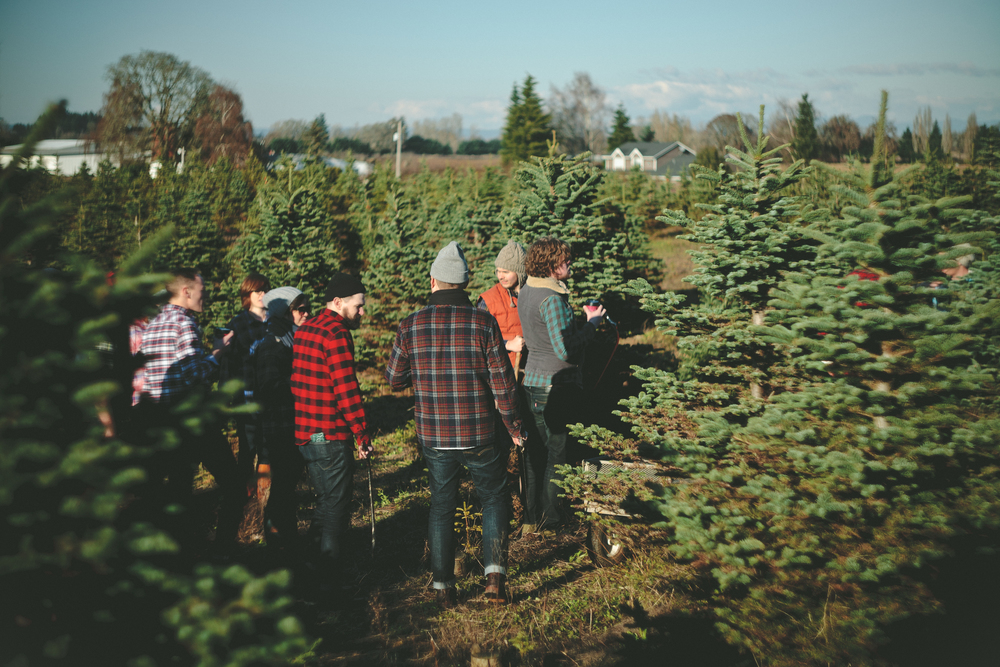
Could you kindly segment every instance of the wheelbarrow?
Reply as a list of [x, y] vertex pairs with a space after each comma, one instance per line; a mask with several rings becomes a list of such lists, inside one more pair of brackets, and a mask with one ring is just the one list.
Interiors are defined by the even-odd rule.
[[[625, 478], [633, 488], [642, 487], [646, 481], [662, 485], [673, 483], [665, 468], [653, 462], [625, 462], [599, 457], [585, 460], [583, 467], [583, 476], [594, 480], [598, 487], [611, 486], [611, 481]], [[617, 535], [612, 523], [594, 520], [589, 522], [586, 546], [589, 557], [596, 566], [603, 567], [615, 565], [623, 561], [628, 555], [628, 547]], [[587, 495], [583, 498], [583, 507], [586, 512], [612, 518], [617, 522], [631, 522], [635, 517], [620, 506], [625, 495], [611, 491], [598, 497]]]

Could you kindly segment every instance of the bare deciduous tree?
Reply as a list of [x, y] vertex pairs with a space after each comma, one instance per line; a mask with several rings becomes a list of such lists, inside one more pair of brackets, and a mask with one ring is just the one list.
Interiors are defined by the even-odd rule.
[[400, 140], [405, 141], [409, 133], [405, 120], [401, 118], [393, 118], [381, 123], [375, 123], [355, 128], [345, 133], [349, 137], [367, 143], [376, 153], [387, 153], [395, 150], [394, 134], [397, 130], [397, 123], [402, 121], [403, 135]]
[[552, 115], [552, 124], [557, 133], [558, 140], [563, 149], [570, 153], [580, 153], [586, 151], [601, 154], [606, 148], [606, 127], [609, 111], [604, 90], [592, 82], [588, 73], [577, 72], [571, 82], [562, 90], [553, 86], [547, 104]]
[[99, 144], [123, 160], [141, 157], [147, 151], [151, 151], [153, 160], [172, 161], [177, 160], [177, 149], [188, 142], [193, 136], [195, 122], [205, 108], [213, 83], [206, 72], [168, 53], [144, 51], [139, 54], [123, 56], [117, 63], [108, 67], [107, 77], [111, 82], [111, 88], [105, 95], [101, 114], [103, 118], [97, 130]]
[[840, 160], [844, 156], [857, 152], [861, 143], [861, 133], [857, 123], [845, 115], [839, 115], [829, 118], [820, 128], [820, 138], [826, 151], [833, 160]]
[[[720, 153], [724, 152], [727, 145], [737, 148], [743, 148], [743, 143], [739, 131], [739, 120], [735, 114], [720, 114], [711, 120], [706, 126], [702, 134], [701, 141], [702, 146], [716, 148]], [[756, 132], [744, 123], [744, 127], [750, 141], [755, 141]], [[744, 115], [744, 118], [748, 117], [752, 118], [752, 115]]]
[[412, 135], [418, 135], [427, 139], [431, 139], [450, 146], [453, 152], [457, 151], [458, 147], [462, 140], [462, 134], [463, 120], [461, 114], [455, 112], [452, 116], [439, 119], [428, 119], [413, 122]]
[[948, 158], [952, 157], [952, 152], [954, 148], [954, 141], [950, 118], [950, 114], [946, 114], [942, 136], [942, 148], [944, 155]]
[[924, 155], [929, 149], [929, 138], [933, 123], [931, 108], [929, 106], [919, 109], [914, 119], [913, 130], [913, 145], [914, 153], [919, 156]]
[[678, 141], [694, 147], [698, 141], [697, 134], [688, 118], [655, 110], [649, 119], [648, 124], [653, 130], [655, 142], [669, 142]]
[[208, 100], [206, 112], [196, 121], [195, 135], [201, 145], [202, 155], [210, 165], [222, 157], [227, 157], [238, 165], [242, 165], [252, 148], [253, 134], [252, 124], [243, 118], [243, 104], [240, 95], [234, 91], [221, 85], [216, 85]]
[[289, 119], [274, 123], [270, 128], [264, 139], [265, 145], [276, 139], [282, 138], [287, 139], [301, 139], [310, 126], [309, 121], [294, 119]]
[[[772, 110], [767, 129], [768, 135], [772, 138], [768, 148], [775, 148], [784, 144], [791, 144], [795, 135], [795, 124], [797, 113], [796, 105], [786, 99], [780, 99]], [[786, 148], [782, 153], [787, 157], [791, 157], [790, 148]]]
[[966, 128], [961, 137], [963, 158], [966, 162], [970, 163], [974, 160], [975, 143], [978, 132], [978, 127], [976, 115], [973, 111], [968, 118]]

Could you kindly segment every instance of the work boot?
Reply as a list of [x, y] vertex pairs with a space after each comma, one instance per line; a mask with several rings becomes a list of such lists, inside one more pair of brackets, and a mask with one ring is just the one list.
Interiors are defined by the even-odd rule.
[[454, 608], [457, 604], [456, 587], [452, 586], [441, 589], [436, 589], [436, 601], [439, 607], [444, 610]]
[[487, 602], [503, 605], [508, 604], [509, 600], [506, 588], [506, 578], [505, 574], [497, 573], [491, 573], [486, 575], [487, 583], [485, 593], [485, 598]]

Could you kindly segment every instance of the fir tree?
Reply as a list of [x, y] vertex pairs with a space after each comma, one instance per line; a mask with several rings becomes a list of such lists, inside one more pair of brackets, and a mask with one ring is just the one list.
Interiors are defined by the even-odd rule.
[[511, 100], [501, 141], [501, 156], [505, 164], [528, 160], [530, 156], [544, 156], [547, 152], [547, 142], [551, 137], [551, 115], [544, 112], [541, 100], [535, 91], [536, 82], [532, 76], [528, 74], [520, 90], [515, 83], [511, 96]]
[[329, 131], [325, 119], [325, 114], [321, 114], [317, 116], [303, 135], [302, 140], [302, 144], [308, 157], [317, 158], [328, 149], [329, 142]]
[[912, 133], [909, 127], [907, 127], [901, 136], [897, 146], [897, 154], [903, 163], [912, 163], [914, 158], [913, 147], [913, 138]]
[[570, 244], [573, 252], [573, 274], [570, 281], [575, 299], [599, 298], [621, 288], [628, 278], [645, 270], [648, 260], [644, 236], [634, 219], [612, 221], [601, 212], [607, 201], [597, 198], [605, 172], [592, 164], [589, 152], [569, 159], [566, 155], [554, 155], [554, 144], [548, 157], [534, 159], [532, 164], [524, 164], [514, 175], [521, 188], [514, 203], [504, 214], [501, 239], [514, 238], [527, 244], [543, 236], [555, 236]]
[[[273, 286], [286, 285], [295, 287], [310, 295], [322, 294], [331, 274], [340, 269], [343, 249], [336, 241], [336, 226], [332, 219], [324, 177], [327, 171], [324, 165], [311, 165], [290, 183], [281, 176], [262, 188], [255, 203], [249, 230], [235, 244], [228, 258], [240, 271], [229, 281], [234, 288], [246, 274], [256, 271], [268, 277]], [[282, 168], [291, 176], [292, 162], [285, 158]]]
[[608, 140], [609, 147], [613, 149], [622, 146], [623, 144], [636, 141], [631, 125], [631, 121], [625, 111], [623, 104], [620, 103], [614, 114], [611, 134]]
[[811, 102], [808, 98], [808, 94], [804, 94], [799, 102], [795, 124], [795, 131], [791, 146], [795, 157], [807, 162], [817, 157], [819, 152], [820, 143], [815, 125], [815, 111]]
[[[643, 308], [654, 315], [658, 330], [676, 337], [681, 366], [675, 373], [659, 368], [635, 368], [635, 376], [644, 383], [639, 395], [622, 401], [621, 417], [632, 426], [635, 441], [624, 441], [597, 427], [576, 431], [597, 447], [607, 442], [624, 450], [607, 452], [616, 456], [630, 455], [636, 448], [663, 460], [683, 483], [668, 485], [646, 508], [652, 521], [660, 522], [675, 533], [674, 550], [679, 557], [706, 564], [705, 577], [716, 576], [718, 589], [725, 592], [731, 583], [729, 558], [736, 561], [755, 551], [755, 543], [728, 540], [748, 518], [746, 509], [730, 504], [725, 489], [740, 482], [731, 470], [741, 460], [752, 466], [754, 453], [741, 450], [741, 435], [750, 419], [760, 415], [777, 389], [787, 390], [792, 383], [777, 346], [758, 332], [768, 308], [769, 293], [789, 271], [813, 265], [814, 247], [803, 236], [805, 224], [797, 200], [785, 193], [808, 173], [800, 160], [783, 170], [780, 155], [785, 145], [768, 150], [769, 138], [764, 135], [762, 107], [755, 142], [742, 132], [743, 150], [726, 145], [727, 159], [735, 171], [695, 169], [696, 178], [716, 184], [718, 204], [701, 206], [708, 214], [696, 221], [677, 211], [665, 211], [665, 222], [682, 225], [689, 231], [685, 237], [702, 245], [693, 255], [698, 272], [685, 280], [701, 287], [700, 303], [678, 310], [682, 296], [656, 293], [645, 281], [632, 281], [627, 291], [640, 299]], [[725, 616], [726, 604], [714, 598], [711, 603], [729, 624], [737, 623]], [[808, 220], [824, 218], [825, 212], [810, 212]]]
[[942, 133], [937, 121], [935, 120], [928, 138], [928, 159], [944, 160], [944, 153], [942, 147]]
[[655, 133], [651, 125], [647, 124], [642, 129], [639, 137], [639, 141], [646, 142], [653, 142], [655, 139]]
[[[104, 267], [78, 254], [66, 253], [60, 272], [26, 264], [22, 259], [52, 231], [56, 214], [52, 198], [25, 210], [16, 206], [15, 165], [0, 173], [0, 347], [0, 507], [0, 613], [5, 620], [4, 653], [14, 664], [78, 665], [97, 664], [214, 664], [287, 663], [304, 653], [310, 644], [290, 609], [288, 572], [274, 572], [258, 579], [240, 565], [226, 568], [196, 564], [165, 529], [165, 518], [177, 508], [156, 505], [147, 480], [156, 479], [158, 458], [177, 448], [180, 429], [199, 429], [223, 412], [231, 395], [212, 391], [174, 406], [174, 426], [155, 429], [135, 422], [127, 430], [133, 362], [128, 345], [128, 324], [148, 312], [164, 276], [143, 273], [159, 243], [153, 238], [139, 254], [121, 263], [114, 283], [109, 285]], [[40, 121], [26, 144], [26, 152], [55, 121], [52, 115]], [[119, 430], [109, 437], [99, 417], [108, 416]]]

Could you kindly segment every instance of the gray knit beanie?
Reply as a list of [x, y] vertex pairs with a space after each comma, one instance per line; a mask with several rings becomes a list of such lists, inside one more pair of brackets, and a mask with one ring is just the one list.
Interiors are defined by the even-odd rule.
[[523, 287], [527, 278], [527, 274], [525, 266], [526, 250], [523, 245], [511, 239], [501, 250], [496, 258], [495, 263], [496, 268], [504, 269], [513, 272], [518, 276], [519, 282], [519, 286]]
[[288, 311], [289, 305], [303, 292], [293, 287], [287, 286], [283, 286], [271, 290], [264, 295], [263, 300], [263, 304], [267, 309], [269, 318], [272, 318], [284, 316]]
[[452, 241], [440, 251], [431, 267], [430, 274], [436, 280], [458, 285], [465, 284], [469, 280], [468, 266], [462, 250], [456, 241]]

